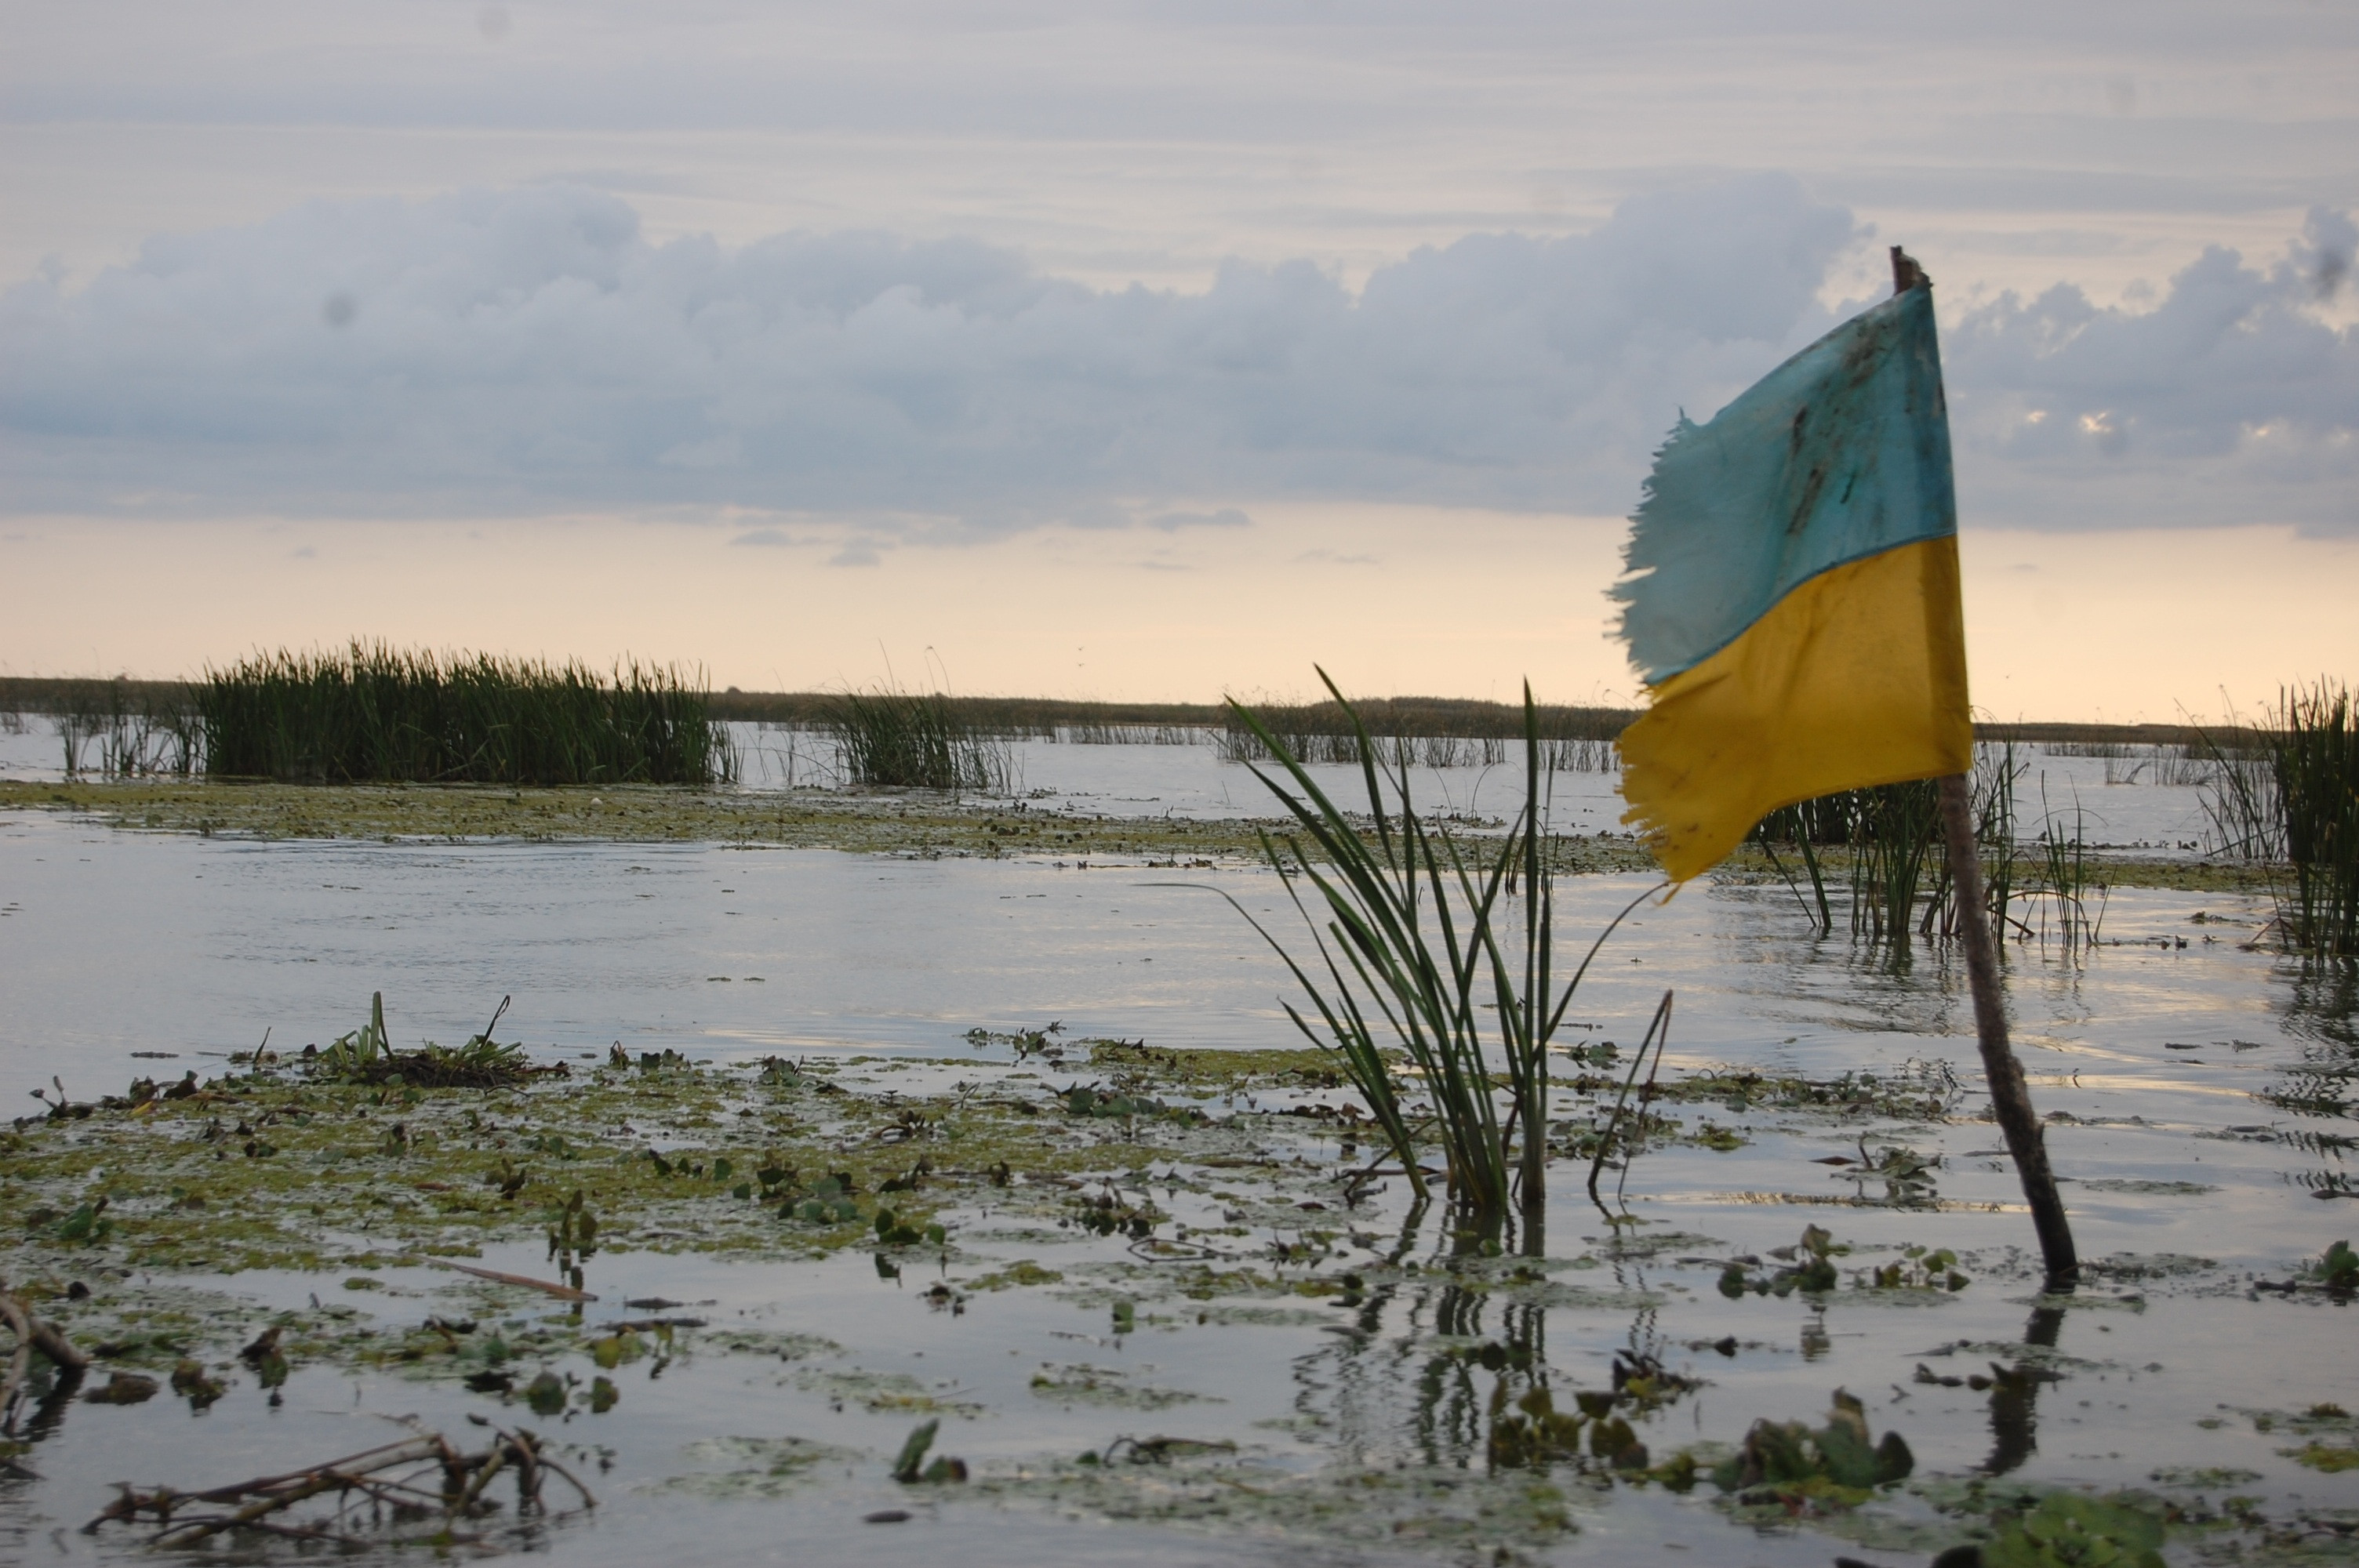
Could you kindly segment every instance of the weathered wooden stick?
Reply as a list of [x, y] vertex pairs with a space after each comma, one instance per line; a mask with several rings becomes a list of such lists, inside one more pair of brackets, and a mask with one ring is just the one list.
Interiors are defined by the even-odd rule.
[[61, 1368], [86, 1369], [90, 1364], [90, 1357], [72, 1345], [60, 1331], [35, 1317], [15, 1298], [0, 1288], [0, 1318], [5, 1318], [18, 1335], [21, 1342], [28, 1342]]
[[2045, 1147], [2042, 1126], [2029, 1098], [2022, 1067], [2011, 1050], [1994, 942], [1984, 906], [1984, 891], [1974, 838], [1967, 779], [1953, 773], [1939, 780], [1940, 806], [1957, 911], [1957, 927], [1965, 955], [1982, 1058], [1995, 1111], [2029, 1206], [2045, 1262], [2049, 1291], [2069, 1291], [2077, 1284], [2079, 1269], [2075, 1247]]
[[69, 1377], [87, 1368], [90, 1357], [71, 1344], [61, 1332], [34, 1316], [17, 1299], [0, 1288], [0, 1317], [14, 1332], [16, 1342], [4, 1376], [0, 1376], [0, 1426], [12, 1426], [17, 1400], [30, 1370], [32, 1354], [37, 1348]]
[[497, 1282], [538, 1290], [563, 1300], [582, 1302], [593, 1302], [599, 1299], [595, 1294], [567, 1285], [523, 1275], [491, 1270], [446, 1260], [433, 1260], [435, 1265]]
[[[2078, 1283], [2079, 1265], [2065, 1211], [2046, 1152], [2042, 1126], [2029, 1098], [2023, 1071], [2011, 1048], [1974, 834], [1968, 779], [1954, 773], [1939, 779], [1939, 803], [1957, 912], [1958, 933], [1965, 952], [1979, 1045], [1995, 1117], [2011, 1154], [2035, 1224], [2050, 1291], [2070, 1291]], [[1890, 247], [1895, 295], [1931, 285], [1924, 269], [1897, 244]]]
[[[167, 1489], [142, 1495], [126, 1487], [117, 1500], [83, 1528], [92, 1534], [107, 1519], [133, 1520], [142, 1511], [156, 1513], [163, 1527], [149, 1543], [161, 1546], [188, 1546], [226, 1530], [247, 1528], [278, 1529], [267, 1522], [267, 1517], [329, 1490], [373, 1490], [369, 1477], [380, 1471], [442, 1456], [449, 1452], [440, 1436], [426, 1436], [387, 1444], [311, 1470], [260, 1478], [200, 1492], [176, 1493]], [[255, 1499], [231, 1513], [176, 1520], [170, 1516], [179, 1508], [193, 1502], [234, 1503], [245, 1497]], [[289, 1532], [299, 1535], [315, 1533], [315, 1528]]]

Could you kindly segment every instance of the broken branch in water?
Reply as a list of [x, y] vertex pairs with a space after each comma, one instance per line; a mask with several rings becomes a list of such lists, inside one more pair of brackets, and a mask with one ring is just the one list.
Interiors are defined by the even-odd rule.
[[72, 1345], [60, 1331], [35, 1317], [19, 1300], [0, 1287], [0, 1321], [5, 1321], [16, 1336], [16, 1345], [4, 1379], [0, 1379], [0, 1430], [13, 1430], [16, 1402], [29, 1373], [31, 1354], [38, 1349], [62, 1371], [76, 1375], [89, 1367], [90, 1357]]
[[[408, 1438], [304, 1469], [190, 1493], [162, 1487], [145, 1492], [124, 1485], [117, 1498], [83, 1528], [93, 1534], [110, 1519], [129, 1523], [147, 1519], [161, 1526], [148, 1544], [167, 1548], [190, 1547], [225, 1531], [250, 1530], [298, 1538], [361, 1544], [325, 1519], [308, 1525], [289, 1525], [272, 1517], [313, 1498], [333, 1492], [342, 1499], [355, 1492], [400, 1514], [441, 1513], [447, 1521], [481, 1512], [481, 1493], [498, 1474], [512, 1467], [516, 1474], [520, 1508], [538, 1505], [543, 1471], [553, 1472], [573, 1487], [583, 1508], [595, 1508], [595, 1498], [571, 1472], [542, 1454], [534, 1435], [495, 1428], [495, 1441], [480, 1454], [462, 1454], [437, 1433]], [[191, 1505], [216, 1505], [220, 1510], [189, 1515]]]
[[497, 1282], [535, 1289], [564, 1300], [581, 1302], [593, 1302], [599, 1299], [595, 1294], [562, 1283], [460, 1263], [447, 1260], [435, 1260], [436, 1265]]

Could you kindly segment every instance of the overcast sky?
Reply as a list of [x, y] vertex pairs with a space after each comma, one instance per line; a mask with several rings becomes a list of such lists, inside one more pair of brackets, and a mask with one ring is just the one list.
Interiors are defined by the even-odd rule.
[[678, 657], [746, 687], [829, 685], [938, 665], [961, 689], [1179, 697], [1300, 688], [1316, 657], [1366, 690], [1627, 696], [1603, 595], [1650, 452], [1682, 409], [1698, 418], [1889, 284], [1882, 246], [1904, 241], [1936, 277], [1957, 446], [1976, 697], [2005, 717], [2172, 718], [2359, 666], [2359, 9], [2345, 0], [2223, 5], [878, 5], [11, 4], [0, 18], [0, 570], [30, 603], [0, 623], [0, 671], [180, 673], [253, 646], [370, 635], [534, 653]]

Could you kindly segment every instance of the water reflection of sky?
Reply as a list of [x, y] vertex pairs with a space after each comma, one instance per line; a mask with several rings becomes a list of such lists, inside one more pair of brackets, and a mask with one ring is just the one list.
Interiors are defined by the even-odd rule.
[[[826, 1333], [859, 1368], [914, 1370], [991, 1411], [947, 1423], [944, 1447], [987, 1467], [1155, 1428], [1238, 1440], [1281, 1476], [1328, 1463], [1480, 1465], [1495, 1384], [1530, 1380], [1454, 1358], [1450, 1345], [1495, 1341], [1536, 1355], [1563, 1390], [1604, 1386], [1615, 1352], [1643, 1352], [1709, 1382], [1644, 1429], [1651, 1444], [1736, 1438], [1755, 1415], [1816, 1419], [1838, 1382], [1868, 1398], [1876, 1427], [1902, 1429], [1928, 1472], [1999, 1465], [2038, 1481], [2123, 1487], [2169, 1465], [2247, 1465], [2270, 1508], [2319, 1485], [2242, 1421], [2208, 1430], [2221, 1407], [2293, 1409], [2338, 1395], [2345, 1314], [2324, 1304], [2244, 1297], [2242, 1273], [2274, 1279], [2350, 1227], [2312, 1193], [2343, 1177], [2348, 1118], [2324, 1102], [2352, 1071], [2350, 978], [2245, 950], [2261, 914], [2251, 900], [2137, 890], [2114, 892], [2094, 952], [2009, 947], [2015, 1027], [2085, 1255], [2208, 1258], [2221, 1266], [2189, 1279], [2098, 1277], [2087, 1310], [2041, 1314], [2006, 1260], [2029, 1241], [2012, 1173], [1979, 1107], [1977, 1064], [1957, 973], [1931, 948], [1901, 965], [1809, 932], [1782, 888], [1703, 886], [1637, 914], [1603, 952], [1572, 1015], [1580, 1040], [1632, 1042], [1664, 989], [1678, 994], [1671, 1063], [1828, 1076], [1942, 1063], [1965, 1085], [1956, 1119], [1874, 1131], [1940, 1157], [1939, 1205], [1890, 1205], [1883, 1183], [1817, 1162], [1854, 1152], [1863, 1126], [1777, 1127], [1759, 1111], [1687, 1107], [1752, 1138], [1734, 1152], [1658, 1148], [1629, 1173], [1635, 1212], [1679, 1242], [1658, 1255], [1560, 1271], [1521, 1295], [1466, 1289], [1445, 1275], [1388, 1283], [1354, 1314], [1320, 1303], [1234, 1322], [1183, 1313], [1132, 1336], [1109, 1335], [1105, 1294], [995, 1293], [951, 1319], [857, 1256], [787, 1271], [644, 1252], [598, 1258], [592, 1289], [712, 1302], [728, 1322]], [[253, 843], [125, 833], [28, 812], [0, 820], [0, 1094], [17, 1106], [55, 1073], [80, 1099], [191, 1067], [209, 1075], [265, 1035], [285, 1049], [349, 1030], [382, 989], [397, 1044], [464, 1038], [513, 994], [503, 1033], [546, 1054], [673, 1047], [721, 1062], [777, 1053], [870, 1058], [842, 1070], [915, 1090], [977, 1071], [966, 1029], [1047, 1024], [1177, 1046], [1290, 1044], [1277, 963], [1223, 901], [1147, 871], [667, 845]], [[889, 1549], [853, 1522], [897, 1499], [871, 1462], [796, 1502], [714, 1506], [659, 1483], [705, 1465], [716, 1434], [803, 1434], [887, 1454], [909, 1419], [834, 1407], [795, 1378], [716, 1355], [625, 1386], [627, 1420], [566, 1431], [614, 1448], [616, 1508], [564, 1539], [568, 1563], [756, 1561], [789, 1529], [799, 1551], [847, 1561], [1087, 1562], [1279, 1562], [1280, 1549], [1122, 1528], [1085, 1537], [1024, 1510], [928, 1512]], [[1926, 1308], [1720, 1298], [1717, 1260], [1788, 1244], [1812, 1220], [1866, 1248], [1936, 1242], [1973, 1254], [1973, 1286]], [[454, 1388], [299, 1369], [281, 1413], [235, 1393], [204, 1418], [225, 1466], [268, 1470], [293, 1442], [317, 1455], [361, 1448], [353, 1413], [416, 1412], [455, 1430], [477, 1403]], [[159, 1400], [147, 1417], [77, 1404], [39, 1452], [57, 1517], [87, 1518], [114, 1477], [195, 1482], [181, 1412]], [[1617, 1493], [1610, 1509], [1587, 1499], [1567, 1560], [1605, 1561], [1676, 1538], [1701, 1563], [1824, 1563], [1824, 1541], [1735, 1532], [1690, 1501]], [[1027, 1381], [1046, 1363], [1094, 1365], [1199, 1398], [1157, 1413], [1060, 1409]], [[1027, 1256], [1078, 1271], [1116, 1245], [1054, 1240], [963, 1214], [964, 1271]], [[1571, 1162], [1559, 1162], [1549, 1252], [1561, 1263], [1607, 1246]], [[1916, 1382], [1916, 1363], [1959, 1375], [2056, 1357], [2069, 1379], [2018, 1398]], [[1576, 878], [1560, 888], [1565, 930], [1595, 930], [1644, 879]], [[1227, 868], [1183, 874], [1282, 918], [1273, 877]], [[321, 1278], [238, 1275], [230, 1287], [300, 1309]], [[449, 1276], [387, 1269], [387, 1284], [458, 1313]], [[1392, 1248], [1403, 1219], [1393, 1192], [1355, 1218]], [[508, 1248], [484, 1261], [527, 1272], [546, 1266], [538, 1248]], [[408, 1323], [429, 1303], [388, 1294], [364, 1304]], [[1165, 1201], [1191, 1226], [1220, 1218], [1186, 1193]]]
[[[1004, 745], [1007, 794], [1034, 807], [1114, 817], [1234, 818], [1272, 815], [1271, 795], [1245, 765], [1224, 762], [1210, 741], [1182, 745], [1080, 744], [1028, 740]], [[2158, 761], [2145, 752], [2125, 759], [2052, 756], [2027, 746], [2017, 750], [2017, 816], [2019, 837], [2032, 840], [2051, 824], [2061, 838], [2164, 858], [2191, 858], [2204, 840], [2207, 824], [2199, 786], [2154, 783]], [[742, 763], [740, 787], [758, 791], [792, 787], [837, 788], [843, 779], [833, 745], [821, 734], [741, 723], [729, 726]], [[1511, 746], [1505, 764], [1410, 769], [1411, 795], [1421, 809], [1494, 819], [1519, 809], [1525, 786], [1520, 754]], [[1620, 831], [1619, 773], [1567, 770], [1547, 777], [1553, 819], [1562, 832]], [[47, 719], [28, 716], [16, 730], [0, 730], [0, 778], [54, 780], [62, 776], [63, 747]], [[1321, 765], [1310, 770], [1320, 785], [1346, 805], [1364, 799], [1364, 780], [1356, 766]]]

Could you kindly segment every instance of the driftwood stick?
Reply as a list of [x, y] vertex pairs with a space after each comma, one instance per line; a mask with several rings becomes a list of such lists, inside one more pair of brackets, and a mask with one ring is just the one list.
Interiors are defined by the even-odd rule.
[[460, 1263], [447, 1260], [435, 1260], [438, 1266], [497, 1282], [538, 1290], [563, 1300], [584, 1302], [593, 1302], [599, 1299], [595, 1294], [562, 1283]]
[[2042, 1126], [2030, 1100], [2022, 1067], [2011, 1049], [1994, 942], [1984, 908], [1984, 893], [1965, 776], [1951, 774], [1939, 780], [1940, 806], [1977, 1028], [1978, 1042], [1995, 1112], [2025, 1192], [2042, 1251], [2049, 1291], [2070, 1291], [2078, 1283], [2079, 1264], [2065, 1210], [2045, 1148]]
[[4, 1381], [0, 1381], [0, 1430], [13, 1430], [15, 1404], [29, 1370], [32, 1349], [28, 1337], [19, 1336]]
[[495, 1444], [462, 1495], [448, 1511], [454, 1517], [464, 1515], [504, 1466], [506, 1459], [509, 1444], [505, 1442]]
[[[128, 1486], [83, 1529], [91, 1534], [109, 1520], [134, 1522], [145, 1518], [157, 1527], [148, 1545], [169, 1548], [188, 1547], [229, 1531], [261, 1531], [292, 1539], [364, 1544], [360, 1537], [338, 1531], [352, 1517], [354, 1496], [402, 1507], [439, 1505], [446, 1521], [440, 1540], [450, 1541], [449, 1524], [473, 1509], [495, 1477], [512, 1469], [518, 1477], [521, 1505], [537, 1502], [543, 1471], [555, 1472], [575, 1488], [584, 1507], [595, 1508], [595, 1498], [571, 1470], [542, 1456], [530, 1435], [496, 1429], [494, 1443], [480, 1454], [462, 1454], [437, 1433], [401, 1440], [310, 1468], [190, 1493], [161, 1487], [144, 1493]], [[304, 1525], [287, 1525], [273, 1517], [328, 1493], [341, 1494], [332, 1517]], [[195, 1504], [236, 1505], [193, 1517], [173, 1517]], [[439, 1491], [429, 1491], [419, 1482], [437, 1467], [443, 1481]]]
[[353, 1476], [364, 1476], [402, 1464], [439, 1456], [445, 1449], [439, 1435], [404, 1439], [328, 1462], [325, 1465], [262, 1477], [207, 1490], [177, 1494], [187, 1501], [230, 1502], [244, 1497], [267, 1492], [310, 1479], [325, 1469]]
[[[90, 1534], [108, 1519], [133, 1521], [143, 1513], [153, 1514], [161, 1527], [154, 1543], [188, 1544], [234, 1528], [276, 1528], [264, 1523], [265, 1517], [329, 1489], [376, 1491], [382, 1485], [370, 1477], [396, 1466], [436, 1459], [450, 1452], [439, 1434], [386, 1444], [314, 1468], [266, 1476], [200, 1491], [179, 1492], [165, 1487], [145, 1494], [125, 1486], [118, 1498], [83, 1528]], [[255, 1500], [234, 1512], [174, 1521], [172, 1514], [191, 1504], [232, 1504], [249, 1498]]]
[[231, 1513], [169, 1526], [150, 1542], [157, 1547], [175, 1547], [190, 1545], [227, 1530], [253, 1526], [264, 1520], [267, 1515], [283, 1510], [321, 1493], [347, 1487], [346, 1479], [332, 1470], [324, 1470], [302, 1484], [284, 1490], [269, 1493]]
[[585, 1508], [593, 1509], [597, 1506], [595, 1498], [585, 1486], [568, 1467], [538, 1452], [536, 1455], [536, 1464], [563, 1478], [575, 1489]]
[[32, 1315], [16, 1297], [0, 1289], [0, 1314], [16, 1333], [20, 1343], [28, 1343], [62, 1368], [84, 1371], [90, 1365], [90, 1357], [74, 1346], [60, 1330]]
[[71, 1344], [61, 1332], [34, 1316], [19, 1299], [0, 1288], [0, 1321], [5, 1321], [16, 1338], [4, 1378], [0, 1378], [0, 1429], [13, 1431], [16, 1407], [30, 1372], [32, 1353], [38, 1349], [69, 1378], [76, 1377], [90, 1365], [90, 1357]]

